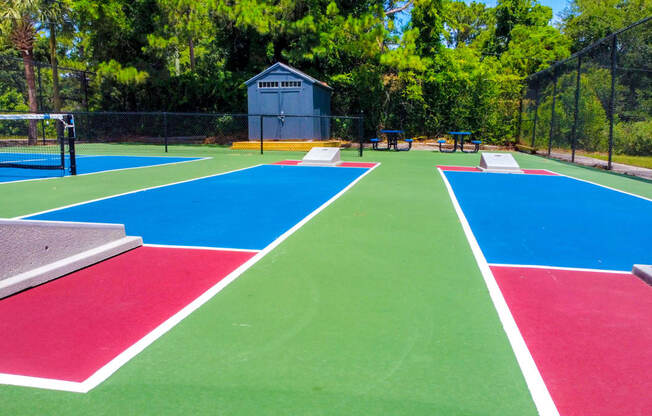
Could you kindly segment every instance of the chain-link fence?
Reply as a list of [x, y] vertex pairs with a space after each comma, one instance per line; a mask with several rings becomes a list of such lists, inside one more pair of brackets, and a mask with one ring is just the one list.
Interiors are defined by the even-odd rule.
[[[142, 145], [139, 151], [174, 152], [174, 146], [218, 145], [227, 146], [231, 145], [234, 149], [255, 150], [262, 153], [266, 150], [309, 151], [314, 145], [354, 149], [362, 155], [363, 142], [362, 128], [364, 119], [360, 116], [327, 116], [250, 114], [149, 112], [70, 112], [74, 117], [76, 136], [76, 152], [84, 156], [107, 151], [107, 144], [135, 144]], [[13, 122], [5, 120], [0, 123], [0, 140], [9, 143], [19, 143], [27, 145], [50, 144], [61, 132], [46, 120], [32, 120], [30, 125], [36, 133], [28, 131], [24, 121], [19, 130]], [[110, 151], [124, 153], [134, 149], [127, 146], [115, 146]], [[24, 114], [20, 112], [9, 112], [16, 115]]]
[[[9, 110], [20, 111], [28, 111], [25, 97], [28, 97], [27, 85], [23, 60], [12, 56], [0, 55], [0, 110], [5, 111]], [[92, 77], [96, 74], [92, 72], [79, 70], [62, 66], [58, 66], [58, 83], [61, 111], [89, 111], [89, 101], [93, 95]], [[43, 62], [33, 61], [35, 81], [35, 94], [39, 111], [44, 112], [54, 111], [54, 95], [53, 70], [51, 65]]]
[[567, 59], [529, 77], [522, 100], [519, 128], [519, 149], [576, 162], [613, 168], [615, 163], [632, 165], [647, 166], [652, 152], [652, 17], [642, 20], [591, 45]]
[[132, 143], [159, 146], [168, 151], [168, 147], [174, 145], [233, 145], [235, 149], [266, 150], [285, 150], [307, 151], [316, 140], [321, 145], [347, 148], [354, 147], [362, 149], [362, 117], [342, 116], [325, 116], [198, 113], [145, 112], [74, 112], [77, 135], [77, 152], [82, 153], [93, 153], [93, 144], [106, 143]]

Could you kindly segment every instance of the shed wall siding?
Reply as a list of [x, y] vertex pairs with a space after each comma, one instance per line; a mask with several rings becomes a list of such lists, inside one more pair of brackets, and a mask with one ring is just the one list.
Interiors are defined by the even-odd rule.
[[[289, 115], [302, 115], [309, 116], [330, 114], [330, 91], [282, 67], [278, 67], [252, 82], [247, 88], [248, 98], [248, 114], [267, 115], [263, 120], [263, 139], [291, 140], [295, 139], [329, 139], [330, 121], [311, 117], [279, 117], [280, 114]], [[248, 121], [249, 127], [249, 140], [260, 140], [261, 116], [250, 116]], [[259, 82], [278, 82], [279, 88], [258, 88]], [[280, 87], [284, 81], [301, 81], [301, 87]]]

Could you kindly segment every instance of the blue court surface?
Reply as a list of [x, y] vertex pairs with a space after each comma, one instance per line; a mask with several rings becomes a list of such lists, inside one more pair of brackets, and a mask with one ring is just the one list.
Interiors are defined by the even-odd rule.
[[652, 264], [652, 201], [564, 176], [555, 176], [445, 171], [446, 176], [465, 216], [488, 262], [495, 264], [535, 265], [630, 271], [633, 264]]
[[[199, 160], [202, 158], [182, 157], [164, 157], [142, 156], [111, 156], [89, 155], [77, 155], [76, 160], [78, 175], [114, 170], [145, 167], [167, 164]], [[8, 182], [32, 179], [40, 179], [65, 176], [69, 175], [69, 158], [66, 156], [66, 171], [59, 170], [46, 170], [11, 168], [0, 168], [0, 182]], [[34, 158], [35, 154], [20, 154], [16, 155], [19, 160], [22, 158], [27, 159]], [[44, 155], [44, 160], [51, 160], [52, 155]]]
[[145, 243], [156, 244], [251, 249], [257, 250], [262, 249], [369, 170], [364, 168], [305, 167], [296, 166], [263, 165], [234, 172], [123, 195], [28, 217], [29, 219], [115, 223], [125, 224], [127, 235], [142, 236]]

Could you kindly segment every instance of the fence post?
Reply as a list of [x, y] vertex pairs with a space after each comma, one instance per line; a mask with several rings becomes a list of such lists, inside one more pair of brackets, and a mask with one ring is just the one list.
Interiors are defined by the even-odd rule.
[[167, 112], [163, 112], [164, 135], [164, 141], [165, 151], [167, 154], [168, 150], [168, 127], [167, 116]]
[[263, 126], [264, 116], [262, 115], [260, 115], [260, 153], [261, 155], [264, 154], [263, 143], [264, 145], [263, 138]]
[[517, 139], [517, 144], [521, 144], [522, 132], [522, 128], [523, 106], [523, 96], [526, 91], [526, 89], [522, 89], [521, 92], [519, 100], [519, 113]]
[[577, 127], [579, 112], [580, 85], [581, 69], [581, 56], [578, 56], [577, 70], [576, 81], [575, 102], [574, 113], [574, 120], [572, 128], [571, 136], [571, 147], [572, 151], [571, 162], [575, 162], [576, 139]]
[[531, 143], [532, 153], [536, 153], [535, 146], [535, 142], [536, 132], [538, 117], [539, 93], [539, 82], [540, 81], [536, 80], [535, 93], [535, 103], [533, 127], [532, 138]]
[[359, 124], [358, 128], [359, 150], [359, 156], [362, 157], [363, 155], [364, 130], [364, 114], [362, 110], [360, 112]]
[[[43, 102], [42, 87], [41, 68], [39, 64], [35, 64], [37, 70], [38, 90], [37, 95], [37, 99], [40, 111], [45, 112]], [[42, 132], [42, 139], [44, 146], [46, 143], [45, 124], [43, 119], [40, 123]], [[58, 123], [57, 128], [58, 130]]]
[[609, 120], [610, 118], [609, 134], [608, 164], [607, 169], [612, 170], [613, 138], [614, 119], [615, 107], [615, 90], [616, 70], [617, 36], [618, 35], [614, 34], [612, 39], [611, 52], [611, 96], [609, 110]]
[[551, 115], [550, 128], [549, 137], [548, 150], [547, 154], [549, 158], [551, 154], [552, 141], [552, 137], [554, 132], [555, 110], [556, 98], [557, 80], [558, 82], [557, 76], [557, 72], [556, 67], [553, 71], [553, 97], [551, 109]]
[[82, 71], [81, 76], [81, 84], [83, 96], [83, 100], [82, 105], [87, 113], [89, 111], [88, 102], [88, 82], [86, 74], [86, 71]]

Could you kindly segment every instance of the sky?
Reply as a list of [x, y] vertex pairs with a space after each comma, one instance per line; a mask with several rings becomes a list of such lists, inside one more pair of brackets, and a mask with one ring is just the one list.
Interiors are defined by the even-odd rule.
[[[553, 22], [556, 22], [560, 20], [559, 16], [560, 12], [568, 6], [568, 0], [539, 0], [539, 3], [545, 6], [551, 7], [553, 10]], [[476, 0], [477, 2], [481, 2], [491, 7], [495, 7], [497, 3], [497, 0]], [[472, 2], [469, 0], [464, 0], [468, 3]]]

